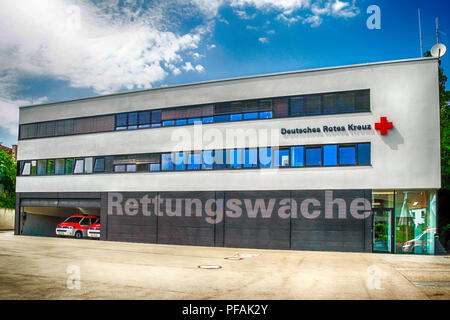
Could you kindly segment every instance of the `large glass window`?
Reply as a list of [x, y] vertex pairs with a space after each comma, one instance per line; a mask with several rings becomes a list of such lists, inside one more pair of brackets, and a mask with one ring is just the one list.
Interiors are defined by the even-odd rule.
[[186, 170], [186, 153], [184, 152], [176, 152], [175, 155], [175, 170], [180, 170], [178, 171], [185, 170]]
[[254, 168], [258, 167], [258, 150], [255, 148], [251, 149], [245, 149], [244, 154], [244, 168]]
[[172, 153], [165, 153], [161, 155], [161, 169], [164, 171], [169, 170], [173, 170], [174, 168], [173, 157]]
[[306, 153], [306, 165], [309, 166], [318, 166], [322, 165], [322, 148], [320, 147], [307, 147], [306, 150], [305, 155]]
[[47, 171], [47, 161], [45, 160], [38, 160], [37, 165], [37, 174], [40, 175], [46, 175]]
[[323, 102], [323, 113], [325, 114], [329, 114], [336, 113], [336, 94], [332, 93], [328, 94], [324, 94], [322, 98], [323, 99], [322, 104]]
[[321, 95], [308, 95], [304, 97], [304, 107], [305, 113], [306, 115], [310, 115], [321, 114]]
[[138, 113], [136, 112], [132, 112], [128, 114], [128, 129], [137, 129], [138, 121]]
[[31, 173], [31, 162], [24, 162], [23, 165], [22, 172], [21, 170], [21, 175], [25, 175], [24, 176], [32, 174]]
[[116, 125], [116, 130], [123, 130], [127, 129], [127, 120], [128, 116], [127, 113], [122, 113], [124, 114], [117, 114], [116, 117], [116, 122], [115, 127]]
[[339, 149], [339, 164], [342, 165], [355, 165], [356, 163], [356, 150], [355, 146], [340, 146]]
[[144, 111], [138, 113], [138, 127], [141, 128], [146, 128], [150, 127], [150, 111]]
[[231, 150], [227, 150], [227, 161], [230, 168], [242, 168], [243, 161], [242, 156], [242, 149], [229, 149]]
[[74, 165], [74, 159], [72, 158], [67, 158], [65, 161], [65, 174], [71, 174], [73, 173]]
[[214, 169], [225, 169], [227, 168], [226, 159], [226, 150], [215, 150], [214, 155]]
[[395, 236], [395, 251], [398, 253], [431, 254], [435, 254], [434, 237], [436, 233], [436, 191], [416, 191], [395, 191], [395, 223], [396, 227]]
[[290, 157], [289, 153], [289, 149], [282, 149], [278, 150], [274, 150], [274, 166], [277, 167], [288, 167], [289, 165], [289, 157]]
[[337, 149], [337, 145], [327, 145], [323, 146], [323, 158], [324, 156], [323, 162], [324, 166], [333, 166], [337, 165], [337, 154], [338, 156]]
[[55, 160], [52, 159], [47, 161], [47, 175], [52, 175], [54, 174]]
[[294, 167], [300, 167], [304, 166], [304, 147], [291, 147], [291, 166]]
[[290, 116], [301, 116], [305, 114], [304, 107], [304, 97], [293, 97], [291, 98], [290, 99]]
[[371, 147], [370, 143], [365, 143], [363, 144], [358, 144], [357, 147], [358, 161], [358, 165], [370, 165], [371, 163]]
[[187, 169], [190, 170], [199, 170], [201, 167], [201, 152], [193, 152], [188, 154], [188, 160]]
[[260, 148], [259, 151], [259, 166], [262, 168], [268, 168], [272, 166], [272, 151], [271, 147], [267, 147], [269, 148]]
[[55, 160], [55, 174], [58, 175], [64, 174], [64, 159], [59, 159]]
[[226, 122], [230, 121], [230, 115], [216, 115], [218, 116], [214, 116], [214, 122], [220, 123], [221, 122]]
[[212, 150], [204, 150], [206, 151], [202, 151], [202, 169], [211, 169], [213, 168], [214, 156], [214, 151]]
[[92, 157], [88, 157], [86, 158], [85, 159], [85, 171], [83, 172], [88, 173], [92, 173], [93, 171], [93, 159]]

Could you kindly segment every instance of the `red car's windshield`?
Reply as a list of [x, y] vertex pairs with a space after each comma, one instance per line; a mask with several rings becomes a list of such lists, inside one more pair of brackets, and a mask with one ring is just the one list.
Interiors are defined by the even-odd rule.
[[82, 217], [69, 217], [69, 218], [64, 221], [64, 222], [75, 223], [79, 223], [81, 221]]

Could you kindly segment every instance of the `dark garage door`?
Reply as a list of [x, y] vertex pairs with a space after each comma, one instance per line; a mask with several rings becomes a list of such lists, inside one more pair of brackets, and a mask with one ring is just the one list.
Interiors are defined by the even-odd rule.
[[[224, 247], [230, 247], [258, 248], [269, 249], [290, 249], [290, 219], [282, 219], [278, 214], [280, 201], [289, 197], [289, 192], [225, 192], [225, 203], [232, 199], [240, 199], [242, 212], [241, 217], [229, 217], [225, 214], [224, 229]], [[259, 206], [260, 210], [257, 210], [255, 216], [255, 209]], [[263, 215], [262, 210], [266, 210], [265, 217]]]

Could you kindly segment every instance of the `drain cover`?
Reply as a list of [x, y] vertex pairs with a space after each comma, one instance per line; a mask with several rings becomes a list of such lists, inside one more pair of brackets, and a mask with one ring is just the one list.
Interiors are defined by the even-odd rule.
[[218, 269], [223, 268], [219, 265], [201, 265], [199, 266], [198, 267], [198, 268], [203, 269]]

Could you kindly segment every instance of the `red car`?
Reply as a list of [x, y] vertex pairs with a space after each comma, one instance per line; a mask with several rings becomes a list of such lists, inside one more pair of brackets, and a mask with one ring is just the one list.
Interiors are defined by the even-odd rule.
[[100, 219], [96, 219], [98, 220], [90, 226], [88, 230], [87, 234], [89, 238], [99, 239], [100, 237]]
[[75, 214], [66, 219], [65, 221], [57, 225], [56, 230], [56, 235], [61, 236], [65, 236], [74, 237], [80, 239], [87, 236], [87, 232], [89, 228], [93, 223], [97, 222], [98, 218], [97, 216], [88, 215], [80, 214]]

